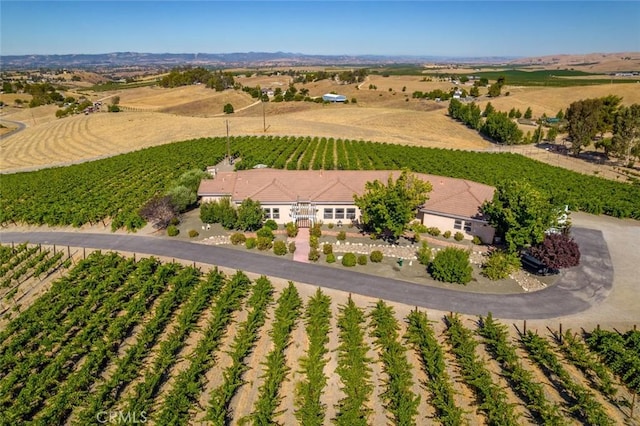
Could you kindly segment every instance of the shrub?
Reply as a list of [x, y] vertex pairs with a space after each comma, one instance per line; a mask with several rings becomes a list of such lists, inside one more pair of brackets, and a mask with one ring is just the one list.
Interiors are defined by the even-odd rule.
[[371, 262], [375, 263], [379, 263], [382, 262], [383, 258], [384, 257], [382, 252], [378, 250], [375, 250], [370, 253], [370, 258]]
[[247, 239], [245, 235], [242, 233], [238, 232], [231, 234], [230, 240], [233, 245], [237, 245], [245, 243]]
[[432, 236], [439, 236], [441, 232], [438, 227], [430, 227], [428, 228], [427, 229], [427, 233]]
[[350, 252], [345, 254], [344, 255], [342, 259], [342, 265], [346, 267], [352, 267], [356, 265], [357, 261], [356, 255]]
[[476, 235], [475, 235], [472, 240], [472, 243], [476, 245], [480, 245], [482, 244], [482, 240]]
[[192, 229], [188, 231], [188, 235], [190, 238], [194, 238], [199, 236], [199, 235], [198, 231]]
[[335, 263], [336, 261], [336, 257], [334, 253], [328, 253], [326, 257], [326, 262], [329, 263]]
[[312, 248], [309, 253], [308, 258], [308, 260], [315, 262], [319, 260], [320, 258], [320, 253], [316, 248]]
[[271, 241], [273, 241], [274, 237], [273, 231], [270, 228], [266, 227], [262, 227], [262, 228], [258, 230], [256, 234], [258, 238], [267, 238]]
[[256, 245], [258, 249], [262, 251], [271, 249], [273, 245], [272, 239], [271, 239], [267, 237], [258, 237], [256, 241]]
[[432, 252], [428, 245], [426, 241], [423, 241], [420, 248], [417, 252], [416, 255], [418, 260], [420, 264], [427, 265], [431, 262], [432, 254]]
[[367, 263], [367, 256], [363, 254], [362, 254], [357, 257], [357, 263], [360, 265], [366, 265]]
[[413, 232], [418, 233], [426, 233], [429, 231], [428, 230], [427, 226], [423, 224], [418, 222], [415, 222], [411, 224], [410, 228]]
[[458, 231], [454, 235], [454, 239], [457, 241], [462, 241], [464, 239], [464, 235], [463, 233]]
[[333, 247], [331, 244], [327, 243], [323, 244], [323, 253], [326, 255], [333, 253]]
[[273, 243], [273, 248], [274, 254], [281, 256], [287, 254], [287, 247], [285, 242], [281, 240], [278, 240]]
[[245, 245], [246, 248], [248, 249], [252, 249], [256, 247], [257, 243], [257, 242], [256, 238], [252, 237], [248, 238], [246, 238]]
[[483, 275], [492, 280], [497, 280], [507, 278], [511, 272], [515, 271], [516, 269], [520, 267], [520, 262], [517, 254], [511, 254], [505, 251], [499, 250], [494, 250], [489, 253], [487, 261], [483, 265]]
[[531, 255], [542, 262], [549, 267], [558, 269], [562, 268], [566, 268], [578, 265], [580, 261], [580, 251], [577, 243], [567, 235], [563, 234], [546, 234], [542, 243], [530, 248], [529, 251]]
[[451, 237], [451, 231], [448, 230], [443, 233], [443, 237], [447, 239]]
[[294, 238], [297, 236], [298, 232], [298, 228], [296, 224], [292, 222], [290, 222], [286, 224], [286, 230], [288, 237], [293, 238]]
[[175, 226], [179, 224], [180, 222], [179, 218], [176, 216], [175, 216], [170, 219], [170, 225], [174, 225]]
[[469, 261], [469, 252], [454, 247], [450, 247], [440, 251], [436, 254], [430, 267], [430, 272], [433, 278], [440, 281], [453, 283], [466, 284], [472, 279], [472, 268]]
[[291, 241], [288, 246], [288, 251], [293, 254], [296, 250], [296, 246], [294, 241]]
[[344, 231], [340, 231], [336, 237], [338, 241], [342, 241], [346, 240], [346, 232]]
[[321, 237], [322, 233], [321, 228], [321, 224], [319, 223], [315, 223], [310, 229], [310, 235], [318, 238]]
[[270, 219], [266, 221], [263, 226], [272, 230], [272, 231], [276, 231], [278, 228], [278, 224], [272, 219]]
[[318, 237], [311, 235], [310, 237], [309, 244], [311, 248], [317, 249], [319, 248], [319, 244]]
[[328, 229], [332, 229], [334, 228], [334, 224], [332, 223], [330, 223], [326, 226], [328, 226]]
[[177, 236], [178, 235], [180, 231], [179, 230], [176, 226], [172, 224], [167, 227], [167, 235], [171, 237]]

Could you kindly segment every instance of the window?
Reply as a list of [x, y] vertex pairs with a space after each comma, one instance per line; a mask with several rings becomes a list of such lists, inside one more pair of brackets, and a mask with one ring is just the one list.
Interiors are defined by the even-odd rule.
[[266, 219], [270, 219], [271, 217], [271, 213], [269, 208], [265, 208], [263, 209], [264, 213], [264, 218]]
[[343, 208], [336, 208], [335, 211], [335, 219], [344, 219], [345, 217], [345, 209]]
[[279, 219], [280, 217], [279, 212], [279, 208], [273, 208], [272, 211], [272, 219]]
[[454, 229], [461, 230], [462, 228], [462, 221], [457, 219], [456, 219], [454, 223]]
[[466, 221], [464, 223], [464, 230], [467, 232], [471, 232], [472, 226], [472, 222]]
[[354, 208], [347, 208], [346, 213], [346, 218], [349, 219], [354, 220], [356, 217], [356, 209]]
[[333, 209], [331, 208], [324, 208], [324, 213], [323, 218], [326, 219], [333, 219]]

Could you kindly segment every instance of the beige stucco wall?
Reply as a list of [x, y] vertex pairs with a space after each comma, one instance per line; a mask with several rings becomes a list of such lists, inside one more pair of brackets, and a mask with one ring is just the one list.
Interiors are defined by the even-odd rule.
[[464, 230], [464, 220], [462, 220], [462, 229], [455, 229], [455, 219], [426, 213], [421, 213], [418, 217], [425, 226], [430, 227], [438, 227], [443, 233], [448, 230], [453, 234], [457, 232], [463, 232], [465, 239], [471, 239], [475, 236], [477, 236], [481, 239], [483, 243], [492, 243], [495, 233], [495, 229], [489, 225], [478, 221], [467, 220], [466, 222], [471, 222], [471, 231], [469, 232]]

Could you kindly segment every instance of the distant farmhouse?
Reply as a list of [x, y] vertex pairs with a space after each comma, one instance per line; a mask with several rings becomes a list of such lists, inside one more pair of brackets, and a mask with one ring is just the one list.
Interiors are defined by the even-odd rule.
[[334, 94], [330, 93], [322, 96], [323, 101], [328, 102], [346, 102], [347, 98], [343, 95]]
[[[317, 222], [339, 224], [356, 223], [360, 217], [360, 210], [354, 203], [354, 195], [363, 195], [366, 182], [378, 180], [386, 184], [390, 175], [396, 180], [400, 175], [399, 171], [296, 170], [260, 168], [233, 172], [216, 172], [214, 178], [202, 180], [198, 192], [202, 202], [212, 202], [228, 196], [236, 206], [248, 198], [261, 203], [266, 218], [275, 220], [279, 224], [294, 222], [301, 227], [308, 227]], [[417, 212], [416, 219], [427, 226], [438, 228], [442, 231], [462, 232], [468, 240], [477, 235], [483, 242], [492, 242], [495, 231], [481, 214], [480, 207], [486, 201], [491, 201], [495, 188], [467, 180], [416, 173], [417, 178], [430, 182], [433, 188], [426, 203]]]

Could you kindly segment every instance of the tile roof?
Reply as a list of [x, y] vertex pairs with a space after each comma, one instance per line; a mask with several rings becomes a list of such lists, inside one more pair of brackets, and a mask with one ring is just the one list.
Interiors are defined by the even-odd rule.
[[[198, 196], [230, 196], [233, 201], [240, 202], [249, 197], [264, 204], [271, 203], [289, 203], [297, 201], [309, 201], [319, 203], [353, 203], [353, 194], [362, 195], [366, 182], [378, 180], [386, 184], [390, 175], [396, 180], [401, 171], [392, 171], [314, 170], [285, 170], [264, 168], [229, 172], [219, 172], [215, 178], [201, 181]], [[479, 217], [479, 207], [485, 200], [491, 200], [495, 189], [490, 186], [466, 180], [418, 173], [414, 174], [421, 179], [430, 182], [433, 188], [429, 194], [429, 198], [422, 208], [426, 211], [462, 217]]]

